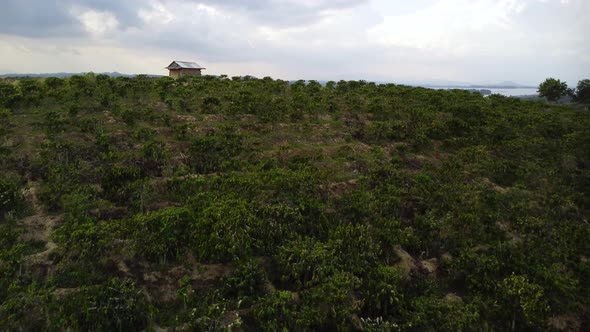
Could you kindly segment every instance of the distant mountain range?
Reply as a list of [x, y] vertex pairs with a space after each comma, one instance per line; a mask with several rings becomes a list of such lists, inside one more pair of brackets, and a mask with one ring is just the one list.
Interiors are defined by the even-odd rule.
[[537, 88], [537, 86], [526, 85], [517, 83], [511, 81], [495, 82], [482, 82], [478, 83], [464, 82], [451, 81], [441, 80], [429, 80], [427, 81], [413, 81], [401, 82], [404, 84], [412, 86], [416, 86], [430, 88], [446, 88], [475, 89], [516, 89]]
[[[385, 81], [373, 81], [378, 84], [390, 84], [388, 83], [400, 84], [430, 88], [448, 88], [475, 89], [512, 89], [533, 88], [537, 88], [536, 86], [524, 85], [510, 81], [506, 81], [495, 83], [482, 83], [476, 84], [467, 82], [463, 82], [440, 80], [429, 80], [427, 81], [403, 81], [399, 82]], [[14, 74], [2, 74], [0, 77], [26, 77], [37, 78], [56, 77], [63, 78], [78, 75], [83, 75], [87, 73], [70, 73], [60, 72], [58, 73], [36, 73]], [[103, 72], [94, 74], [102, 74], [114, 77], [134, 77], [138, 74], [127, 74], [116, 72]], [[329, 81], [326, 80], [318, 80], [318, 82], [324, 85]], [[161, 77], [164, 75], [159, 75], [147, 74], [147, 76], [154, 77]], [[289, 82], [296, 82], [296, 80], [292, 80]]]
[[[509, 81], [505, 81], [497, 83], [482, 83], [476, 84], [467, 82], [447, 81], [442, 80], [434, 81], [372, 81], [368, 80], [369, 82], [373, 82], [377, 84], [400, 84], [417, 87], [453, 89], [453, 88], [464, 89], [534, 89], [538, 88], [535, 86], [525, 85]], [[323, 85], [330, 81], [324, 80], [318, 80], [316, 81]], [[297, 80], [290, 80], [291, 83], [297, 82]], [[308, 83], [311, 80], [307, 80]]]
[[514, 89], [533, 88], [537, 88], [536, 86], [524, 85], [508, 81], [503, 82], [488, 84], [479, 84], [461, 83], [441, 84], [443, 85], [437, 84], [417, 84], [418, 86], [422, 86], [432, 88], [468, 88], [479, 89], [483, 88], [500, 89]]
[[[23, 77], [40, 78], [55, 77], [62, 78], [69, 77], [77, 75], [83, 75], [88, 73], [83, 72], [79, 73], [70, 73], [60, 72], [58, 73], [39, 73], [9, 74], [4, 74], [0, 75], [0, 77]], [[117, 72], [102, 72], [100, 73], [94, 73], [97, 75], [101, 74], [106, 75], [113, 77], [134, 77], [139, 74], [125, 74]], [[162, 75], [145, 74], [148, 76], [153, 77], [161, 77]]]

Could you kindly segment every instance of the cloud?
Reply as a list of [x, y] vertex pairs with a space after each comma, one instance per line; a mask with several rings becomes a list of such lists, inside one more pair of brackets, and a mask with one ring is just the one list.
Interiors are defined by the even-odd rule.
[[70, 16], [65, 7], [57, 5], [57, 2], [51, 1], [23, 0], [6, 0], [1, 3], [0, 18], [0, 33], [15, 35], [25, 36], [44, 37], [52, 35], [78, 35], [83, 31], [78, 27], [74, 18]]
[[82, 25], [86, 31], [90, 34], [94, 36], [102, 36], [107, 33], [115, 31], [119, 27], [119, 22], [115, 16], [111, 12], [105, 11], [99, 11], [90, 9], [78, 8], [73, 8], [71, 12], [78, 20]]
[[299, 26], [316, 22], [339, 11], [354, 8], [368, 4], [369, 0], [261, 0], [257, 1], [241, 0], [234, 1], [230, 0], [206, 0], [202, 1], [192, 1], [216, 7], [241, 15], [245, 15], [262, 25], [277, 27]]
[[[337, 0], [66, 0], [6, 0], [0, 15], [0, 45], [4, 53], [0, 60], [0, 69], [14, 67], [25, 54], [52, 68], [69, 70], [71, 64], [97, 64], [92, 69], [110, 71], [114, 68], [127, 68], [144, 72], [164, 73], [162, 67], [172, 59], [193, 59], [206, 65], [211, 73], [249, 73], [258, 76], [270, 75], [285, 78], [411, 80], [430, 79], [480, 80], [511, 80], [533, 83], [543, 78], [551, 67], [553, 76], [575, 79], [590, 71], [590, 43], [585, 31], [590, 31], [590, 2], [583, 0]], [[57, 58], [40, 61], [52, 52]], [[76, 51], [63, 55], [60, 48]], [[159, 60], [165, 64], [154, 67]]]
[[460, 53], [474, 49], [485, 47], [485, 41], [480, 35], [484, 35], [488, 29], [499, 35], [509, 33], [513, 16], [523, 11], [527, 2], [515, 0], [456, 0], [444, 1], [440, 0], [427, 7], [412, 13], [400, 15], [389, 15], [384, 17], [384, 22], [369, 31], [369, 38], [374, 41], [386, 45], [401, 45], [425, 49], [431, 49], [445, 52]]
[[144, 2], [137, 0], [127, 0], [123, 1], [113, 0], [54, 0], [50, 1], [40, 0], [3, 0], [0, 15], [0, 33], [29, 37], [51, 37], [60, 36], [79, 37], [85, 34], [93, 34], [99, 29], [95, 23], [94, 30], [84, 23], [92, 19], [89, 14], [93, 13], [97, 14], [112, 15], [103, 23], [110, 24], [115, 20], [123, 28], [137, 25], [140, 21], [137, 15], [137, 8], [141, 8]]
[[332, 12], [367, 4], [368, 0], [240, 0], [233, 1], [227, 0], [204, 0], [200, 1], [192, 0], [124, 0], [56, 0], [52, 1], [38, 0], [4, 0], [0, 14], [0, 32], [23, 36], [42, 37], [49, 36], [78, 35], [85, 30], [84, 19], [80, 20], [80, 8], [86, 8], [88, 12], [103, 13], [110, 13], [119, 24], [121, 28], [140, 27], [143, 21], [140, 14], [158, 8], [164, 8], [171, 12], [176, 12], [181, 8], [206, 8], [220, 12], [227, 12], [231, 15], [247, 17], [258, 24], [283, 27], [288, 26], [302, 25], [316, 22]]

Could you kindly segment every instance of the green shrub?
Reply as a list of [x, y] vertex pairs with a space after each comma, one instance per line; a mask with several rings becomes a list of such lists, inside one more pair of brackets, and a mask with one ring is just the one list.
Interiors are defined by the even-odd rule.
[[132, 198], [130, 194], [135, 191], [136, 187], [141, 184], [137, 182], [145, 177], [140, 167], [134, 166], [114, 165], [106, 170], [101, 182], [101, 185], [107, 198], [119, 203], [128, 202]]
[[225, 296], [232, 298], [236, 298], [239, 302], [241, 307], [247, 307], [255, 300], [264, 294], [265, 288], [265, 284], [267, 279], [265, 270], [257, 259], [249, 259], [239, 263], [231, 275], [223, 279], [222, 282]]
[[355, 294], [360, 284], [360, 279], [349, 273], [343, 272], [336, 272], [335, 274], [322, 280], [317, 286], [305, 290], [301, 293], [302, 305], [300, 314], [302, 325], [312, 329], [331, 330], [347, 330], [354, 326], [353, 317], [360, 313], [361, 300], [356, 299]]
[[26, 205], [25, 200], [21, 192], [22, 190], [22, 185], [20, 179], [16, 176], [12, 176], [9, 174], [2, 174], [0, 177], [0, 222], [5, 220], [8, 214], [12, 214], [15, 216], [19, 216], [25, 214]]
[[[225, 262], [247, 257], [255, 252], [257, 239], [253, 238], [253, 233], [257, 228], [262, 227], [261, 220], [256, 217], [251, 209], [251, 205], [246, 201], [241, 199], [225, 198], [220, 197], [205, 206], [202, 211], [199, 212], [192, 230], [191, 236], [192, 246], [196, 251], [199, 258], [206, 261], [221, 262]], [[203, 198], [207, 196], [200, 196]]]
[[133, 126], [136, 122], [139, 117], [139, 113], [135, 110], [129, 109], [126, 109], [119, 111], [119, 115], [123, 121], [123, 122], [129, 126]]
[[180, 259], [185, 253], [188, 248], [190, 241], [190, 232], [193, 220], [192, 215], [188, 209], [182, 208], [169, 208], [142, 215], [136, 215], [131, 224], [133, 228], [133, 247], [137, 256], [145, 258], [154, 261], [165, 261], [168, 259]]
[[194, 304], [189, 308], [186, 327], [192, 331], [214, 331], [239, 330], [242, 324], [242, 320], [239, 313], [235, 311], [231, 312], [227, 302], [221, 295], [219, 291], [215, 290], [203, 291], [195, 293]]
[[156, 132], [154, 129], [147, 127], [143, 127], [134, 131], [133, 136], [133, 138], [139, 141], [147, 141], [151, 139], [155, 136]]
[[204, 136], [198, 137], [192, 140], [189, 152], [191, 165], [197, 173], [209, 173], [231, 169], [236, 160], [232, 159], [237, 156], [244, 148], [242, 137], [231, 128], [226, 128], [219, 132]]
[[298, 324], [297, 315], [297, 305], [294, 299], [293, 293], [286, 291], [277, 291], [266, 296], [255, 304], [252, 308], [252, 318], [253, 316], [255, 326], [261, 331], [275, 331], [298, 330], [301, 328]]
[[370, 318], [361, 318], [361, 330], [369, 332], [390, 332], [401, 331], [400, 326], [395, 323], [383, 320], [384, 319], [380, 317], [374, 318], [376, 319]]
[[333, 258], [335, 253], [334, 249], [325, 244], [310, 238], [307, 238], [299, 240], [291, 241], [280, 248], [277, 258], [277, 262], [282, 282], [286, 283], [299, 289], [310, 283], [316, 283], [324, 277], [333, 273], [335, 269]]
[[0, 108], [0, 138], [1, 138], [7, 134], [10, 127], [11, 127], [12, 123], [12, 113], [9, 109]]
[[[550, 315], [550, 308], [545, 298], [544, 291], [542, 287], [530, 281], [526, 275], [517, 275], [513, 274], [503, 280], [498, 286], [501, 296], [503, 296], [507, 304], [506, 311], [512, 311], [512, 327], [516, 324], [516, 319], [522, 320], [525, 325], [540, 327], [544, 327]], [[510, 317], [508, 313], [507, 317]]]
[[485, 325], [481, 325], [480, 317], [477, 306], [470, 304], [465, 304], [460, 300], [441, 299], [429, 297], [419, 297], [412, 302], [415, 311], [410, 314], [409, 321], [405, 324], [413, 330], [420, 331], [472, 331], [485, 329]]
[[[24, 280], [13, 279], [13, 282], [8, 285], [4, 289], [4, 283], [0, 281], [1, 293], [8, 292], [8, 297], [0, 297], [0, 326], [7, 331], [38, 331], [47, 329], [47, 319], [52, 313], [50, 312], [51, 306], [51, 293], [40, 285], [34, 282], [25, 284]], [[0, 260], [0, 265], [2, 265], [2, 260]]]
[[13, 106], [17, 101], [19, 101], [22, 96], [18, 91], [15, 84], [8, 82], [0, 81], [0, 106], [9, 108]]
[[363, 307], [363, 312], [371, 317], [382, 317], [386, 319], [399, 319], [407, 312], [409, 305], [406, 297], [409, 286], [403, 272], [399, 268], [381, 265], [379, 265], [367, 272], [367, 276], [364, 280], [364, 284], [361, 291], [364, 300]]
[[342, 223], [335, 228], [330, 234], [328, 244], [336, 254], [334, 258], [334, 262], [339, 265], [341, 269], [358, 274], [362, 274], [369, 268], [375, 265], [380, 254], [378, 245], [375, 241], [369, 227], [365, 225], [358, 225]]
[[18, 228], [14, 222], [1, 221], [0, 224], [0, 303], [4, 302], [8, 296], [13, 285], [18, 282], [17, 276], [22, 262], [22, 257], [26, 252], [27, 246], [19, 241], [19, 237], [22, 233], [22, 230]]
[[61, 330], [66, 329], [93, 331], [133, 331], [145, 329], [148, 325], [152, 310], [144, 297], [143, 293], [135, 287], [134, 283], [125, 280], [111, 279], [108, 283], [96, 286], [85, 286], [73, 294], [67, 296], [59, 302], [59, 308], [58, 315], [53, 316], [50, 323], [52, 328]]

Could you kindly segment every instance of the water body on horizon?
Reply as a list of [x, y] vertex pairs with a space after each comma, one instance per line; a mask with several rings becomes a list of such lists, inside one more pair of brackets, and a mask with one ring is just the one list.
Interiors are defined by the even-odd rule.
[[454, 89], [477, 90], [490, 90], [492, 94], [500, 94], [506, 96], [538, 96], [537, 88], [501, 88], [479, 87], [475, 88], [463, 87], [460, 88], [456, 87], [437, 87], [437, 89]]

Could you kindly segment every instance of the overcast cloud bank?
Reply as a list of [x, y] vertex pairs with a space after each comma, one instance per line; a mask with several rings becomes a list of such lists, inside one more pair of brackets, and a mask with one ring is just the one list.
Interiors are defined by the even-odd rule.
[[587, 33], [590, 29], [590, 1], [580, 0], [392, 0], [201, 0], [56, 0], [4, 0], [0, 19], [0, 73], [110, 71], [133, 73], [165, 74], [164, 67], [172, 60], [194, 60], [206, 66], [210, 74], [269, 76], [286, 79], [361, 79], [387, 81], [451, 80], [477, 83], [510, 80], [533, 85], [550, 76], [567, 80], [571, 85], [590, 75], [590, 41]]

